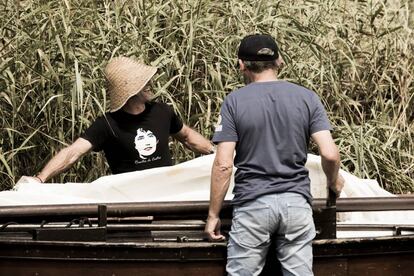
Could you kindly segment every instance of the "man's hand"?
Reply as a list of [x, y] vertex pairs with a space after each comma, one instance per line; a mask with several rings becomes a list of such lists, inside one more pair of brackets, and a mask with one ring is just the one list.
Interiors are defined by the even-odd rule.
[[207, 235], [209, 240], [214, 242], [215, 241], [223, 241], [226, 239], [225, 238], [220, 232], [221, 225], [220, 218], [218, 217], [208, 217], [205, 228], [205, 231], [204, 231]]
[[42, 181], [39, 177], [26, 176], [23, 176], [19, 179], [18, 183], [43, 183], [43, 179]]
[[345, 180], [342, 176], [341, 174], [338, 174], [337, 178], [334, 184], [329, 184], [329, 189], [330, 189], [335, 193], [337, 198], [339, 198], [341, 192], [344, 186]]

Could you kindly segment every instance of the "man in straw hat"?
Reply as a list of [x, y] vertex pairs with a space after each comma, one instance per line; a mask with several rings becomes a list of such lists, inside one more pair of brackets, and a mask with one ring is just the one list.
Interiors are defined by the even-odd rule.
[[108, 84], [108, 89], [110, 101], [110, 112], [96, 119], [90, 127], [71, 145], [63, 149], [47, 163], [40, 173], [33, 178], [40, 182], [44, 182], [71, 167], [79, 158], [92, 150], [97, 151], [103, 150], [109, 164], [111, 171], [115, 174], [172, 165], [168, 143], [170, 134], [193, 151], [204, 154], [212, 153], [214, 149], [213, 145], [201, 135], [184, 124], [167, 104], [148, 101], [151, 95], [148, 83], [157, 71], [155, 67], [145, 65], [125, 57], [111, 59], [105, 69], [105, 73]]
[[[339, 153], [330, 133], [331, 127], [323, 105], [315, 93], [303, 87], [277, 78], [277, 70], [282, 63], [276, 42], [270, 35], [252, 35], [244, 38], [241, 42], [238, 53], [240, 70], [248, 85], [228, 95], [222, 105], [220, 118], [212, 141], [219, 144], [212, 169], [210, 205], [205, 231], [212, 241], [225, 239], [220, 233], [220, 224], [219, 213], [226, 193], [228, 189], [234, 163], [236, 169], [234, 190], [232, 227], [229, 234], [227, 270], [229, 275], [258, 275], [263, 268], [268, 250], [274, 250], [282, 267], [283, 275], [312, 275], [312, 241], [315, 235], [315, 229], [312, 217], [310, 183], [308, 172], [305, 167], [309, 139], [313, 139], [319, 148], [323, 169], [327, 177], [329, 188], [339, 196], [343, 185], [343, 179], [338, 175], [339, 165]], [[275, 248], [270, 248], [272, 236], [275, 240]], [[234, 151], [238, 152], [234, 159]]]

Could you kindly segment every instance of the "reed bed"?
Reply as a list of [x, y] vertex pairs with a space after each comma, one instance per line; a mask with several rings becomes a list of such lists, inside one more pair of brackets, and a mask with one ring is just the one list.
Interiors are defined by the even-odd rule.
[[[295, 82], [314, 90], [322, 99], [335, 129], [334, 135], [341, 152], [343, 168], [361, 177], [375, 179], [390, 192], [411, 194], [414, 190], [414, 38], [413, 1], [306, 1], [302, 0], [292, 1], [231, 0], [227, 1], [155, 0], [106, 1], [56, 0], [11, 1], [1, 0], [0, 5], [0, 145], [0, 189], [11, 189], [21, 175], [31, 175], [39, 171], [58, 150], [74, 141], [96, 117], [103, 113], [108, 107], [102, 70], [109, 59], [118, 55], [130, 56], [159, 67], [159, 71], [153, 85], [157, 100], [171, 104], [185, 122], [211, 139], [214, 124], [224, 97], [242, 84], [236, 65], [236, 51], [241, 37], [252, 33], [270, 33], [278, 40], [286, 64], [280, 73], [280, 78]], [[93, 153], [53, 180], [57, 182], [88, 182], [108, 173], [108, 168], [102, 155]], [[175, 142], [170, 145], [177, 163], [190, 159], [195, 156]]]

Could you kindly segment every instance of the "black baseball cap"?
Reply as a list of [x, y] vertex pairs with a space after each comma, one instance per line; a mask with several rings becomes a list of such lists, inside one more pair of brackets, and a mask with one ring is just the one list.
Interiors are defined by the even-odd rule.
[[276, 60], [279, 56], [278, 47], [274, 39], [269, 35], [257, 34], [249, 35], [243, 38], [240, 44], [238, 52], [238, 58], [244, 61], [269, 61]]

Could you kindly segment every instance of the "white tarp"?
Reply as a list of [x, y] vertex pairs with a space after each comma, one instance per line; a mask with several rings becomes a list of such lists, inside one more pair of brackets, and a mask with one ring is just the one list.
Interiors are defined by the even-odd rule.
[[[21, 205], [56, 204], [114, 202], [145, 202], [209, 200], [209, 193], [211, 166], [215, 155], [207, 155], [178, 165], [102, 177], [91, 183], [42, 184], [30, 182], [27, 178], [21, 178], [14, 191], [6, 191], [0, 192], [0, 205]], [[414, 224], [414, 211], [396, 211], [392, 212], [373, 212], [340, 214], [338, 218], [342, 223], [380, 224]], [[396, 196], [381, 188], [375, 180], [360, 179], [342, 170], [341, 174], [345, 179], [345, 186], [340, 197], [379, 197]], [[316, 198], [326, 197], [326, 178], [322, 170], [319, 156], [309, 155], [306, 166], [310, 173], [312, 195]], [[232, 199], [231, 188], [225, 199]]]

